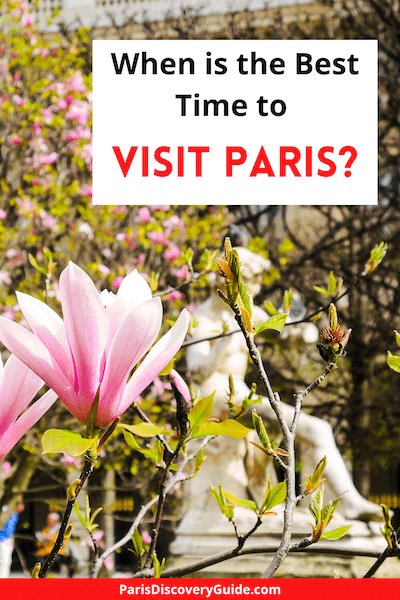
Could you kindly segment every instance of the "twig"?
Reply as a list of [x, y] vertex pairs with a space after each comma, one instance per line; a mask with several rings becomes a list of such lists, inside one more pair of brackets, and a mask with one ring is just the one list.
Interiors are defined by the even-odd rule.
[[[290, 552], [299, 553], [309, 553], [325, 555], [331, 555], [347, 557], [358, 556], [362, 556], [374, 558], [380, 554], [376, 551], [364, 550], [363, 548], [355, 549], [343, 549], [333, 546], [323, 545], [308, 547], [309, 544], [305, 545], [305, 539], [300, 542], [295, 544], [290, 547]], [[161, 575], [161, 578], [171, 578], [182, 577], [186, 575], [191, 574], [206, 568], [226, 561], [232, 558], [232, 550], [227, 550], [199, 560], [195, 561], [183, 566], [166, 569]], [[240, 556], [260, 554], [269, 554], [276, 553], [277, 548], [268, 546], [258, 545], [248, 546], [241, 549], [235, 556]], [[141, 571], [137, 575], [141, 577], [148, 577], [152, 576], [150, 572]]]
[[392, 548], [388, 545], [387, 547], [378, 558], [375, 563], [374, 563], [363, 577], [364, 578], [371, 578], [377, 571], [386, 559], [391, 556], [396, 556], [400, 557], [400, 548], [397, 547], [397, 541], [400, 535], [400, 526], [392, 537], [395, 542], [395, 546], [396, 547]]
[[64, 536], [75, 501], [78, 495], [86, 481], [90, 476], [94, 467], [94, 460], [89, 455], [85, 455], [84, 464], [82, 471], [79, 478], [79, 482], [75, 488], [73, 496], [69, 497], [65, 509], [56, 541], [50, 553], [41, 567], [37, 578], [44, 578], [48, 573], [57, 555], [61, 548], [64, 541]]
[[95, 568], [97, 559], [98, 559], [100, 552], [100, 548], [96, 540], [92, 531], [89, 532], [89, 533], [91, 541], [93, 545], [93, 549], [94, 551], [90, 569], [89, 573], [89, 577], [92, 579]]

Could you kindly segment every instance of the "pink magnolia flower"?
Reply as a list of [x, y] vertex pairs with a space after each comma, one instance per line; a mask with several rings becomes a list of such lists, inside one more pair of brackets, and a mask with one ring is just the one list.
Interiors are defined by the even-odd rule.
[[180, 255], [181, 254], [180, 250], [177, 246], [173, 245], [171, 245], [164, 253], [164, 255], [165, 259], [169, 261], [173, 261], [177, 259]]
[[173, 301], [179, 300], [184, 298], [185, 297], [183, 293], [178, 290], [173, 290], [168, 296], [168, 300]]
[[147, 236], [152, 242], [164, 245], [168, 245], [169, 241], [168, 240], [163, 233], [159, 232], [152, 231], [152, 232], [147, 233]]
[[137, 216], [135, 218], [135, 222], [140, 223], [150, 223], [153, 219], [150, 212], [149, 208], [145, 206], [146, 207], [141, 207], [139, 208]]
[[169, 375], [171, 381], [173, 385], [178, 391], [187, 403], [191, 403], [191, 396], [190, 391], [186, 383], [179, 373], [176, 370], [172, 369]]
[[[99, 293], [90, 278], [81, 268], [70, 262], [59, 278], [60, 294], [64, 322], [47, 304], [26, 294], [17, 292], [19, 306], [32, 332], [10, 320], [0, 317], [0, 338], [6, 346], [39, 376], [57, 393], [68, 409], [79, 421], [86, 423], [96, 397], [98, 401], [95, 424], [99, 426], [105, 426], [124, 413], [131, 404], [165, 367], [179, 350], [186, 334], [190, 318], [189, 313], [184, 309], [173, 327], [150, 349], [158, 335], [162, 320], [162, 305], [159, 297], [152, 298], [150, 287], [136, 270], [124, 278], [116, 295], [106, 291]], [[132, 369], [140, 360], [142, 362], [128, 381], [128, 377]]]
[[20, 137], [16, 134], [11, 134], [8, 138], [7, 140], [10, 145], [16, 146], [20, 145], [22, 141]]
[[27, 409], [33, 398], [43, 385], [43, 381], [13, 355], [11, 355], [4, 366], [0, 356], [0, 460], [4, 458], [29, 429], [39, 420], [55, 401], [57, 396], [51, 389]]
[[39, 164], [44, 164], [48, 165], [52, 164], [57, 161], [58, 157], [58, 153], [56, 152], [51, 152], [51, 153], [40, 156], [38, 160]]

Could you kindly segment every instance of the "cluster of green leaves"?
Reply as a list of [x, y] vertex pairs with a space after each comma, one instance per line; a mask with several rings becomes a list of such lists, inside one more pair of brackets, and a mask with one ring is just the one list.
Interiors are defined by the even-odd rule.
[[[387, 363], [390, 368], [394, 371], [398, 373], [400, 373], [400, 356], [398, 356], [391, 353], [393, 352], [388, 351], [387, 356]], [[398, 331], [394, 329], [394, 331], [396, 343], [400, 348], [400, 335]]]
[[90, 496], [86, 495], [85, 504], [85, 513], [83, 514], [81, 510], [77, 501], [74, 504], [74, 509], [77, 515], [79, 520], [86, 531], [91, 534], [98, 528], [98, 524], [95, 523], [95, 520], [99, 514], [103, 509], [102, 507], [99, 507], [92, 513], [90, 505], [89, 497]]
[[255, 514], [260, 519], [265, 516], [276, 515], [272, 509], [284, 502], [286, 497], [286, 481], [273, 485], [269, 477], [267, 483], [262, 500], [259, 504], [256, 501], [248, 499], [239, 499], [230, 492], [226, 490], [220, 485], [217, 490], [214, 486], [210, 486], [211, 493], [217, 503], [222, 515], [226, 517], [229, 521], [234, 522], [235, 518], [234, 510], [239, 507], [249, 510]]
[[250, 442], [259, 449], [266, 454], [274, 457], [281, 456], [285, 457], [288, 456], [287, 451], [279, 447], [279, 443], [276, 441], [271, 442], [267, 433], [263, 420], [257, 413], [256, 409], [253, 409], [252, 413], [253, 425], [257, 433], [259, 439], [261, 443], [261, 445], [255, 442]]
[[293, 297], [291, 289], [284, 294], [284, 313], [278, 313], [272, 303], [269, 303], [271, 318], [264, 322], [254, 326], [253, 321], [253, 297], [251, 292], [243, 280], [241, 270], [240, 259], [238, 253], [232, 246], [229, 238], [225, 238], [224, 245], [224, 257], [217, 260], [218, 267], [220, 274], [224, 277], [226, 290], [226, 296], [220, 289], [218, 292], [223, 301], [231, 307], [236, 314], [240, 314], [241, 319], [246, 330], [250, 337], [269, 330], [274, 330], [280, 332], [283, 330]]
[[322, 539], [331, 540], [331, 541], [340, 539], [348, 532], [351, 526], [343, 526], [326, 532], [326, 528], [331, 521], [338, 505], [340, 498], [330, 501], [324, 506], [324, 487], [322, 484], [313, 495], [310, 503], [309, 510], [314, 519], [314, 525], [312, 525], [312, 542], [316, 542]]
[[327, 287], [325, 288], [315, 285], [314, 284], [313, 288], [316, 292], [324, 296], [332, 298], [339, 296], [342, 290], [343, 284], [343, 277], [336, 277], [333, 271], [330, 271], [328, 277]]

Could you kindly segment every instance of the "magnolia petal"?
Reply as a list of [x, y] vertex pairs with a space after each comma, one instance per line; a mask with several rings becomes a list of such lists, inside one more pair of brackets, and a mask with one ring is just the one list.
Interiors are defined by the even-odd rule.
[[57, 395], [53, 390], [49, 390], [38, 400], [23, 413], [8, 429], [0, 438], [0, 459], [7, 455], [10, 451], [23, 436], [47, 411], [54, 403], [57, 399]]
[[48, 349], [51, 355], [60, 367], [67, 378], [73, 383], [75, 379], [75, 372], [67, 341], [64, 324], [60, 316], [45, 303], [25, 293], [16, 292], [19, 305], [24, 316], [30, 328]]
[[180, 348], [185, 338], [190, 321], [190, 315], [188, 311], [184, 309], [173, 326], [159, 341], [151, 350], [127, 383], [121, 403], [118, 409], [118, 416], [124, 413], [131, 404], [165, 367], [173, 358]]
[[32, 333], [17, 323], [6, 318], [0, 316], [0, 339], [6, 347], [45, 382], [49, 387], [53, 389], [66, 405], [73, 415], [77, 406], [77, 398], [71, 383], [65, 376], [56, 362], [52, 358], [49, 352], [42, 342]]
[[119, 389], [125, 384], [130, 371], [143, 357], [155, 341], [160, 330], [162, 322], [162, 304], [160, 298], [154, 298], [137, 306], [122, 322], [113, 339], [110, 348], [107, 353], [105, 373], [101, 386], [100, 398], [96, 421], [98, 425], [105, 425], [111, 422], [120, 400]]
[[80, 400], [86, 407], [91, 407], [99, 385], [101, 364], [107, 336], [107, 320], [105, 311], [97, 289], [88, 275], [79, 267], [70, 261], [67, 268], [62, 272], [59, 280], [61, 301], [67, 338], [73, 358], [76, 372], [75, 391], [79, 394]]
[[8, 428], [16, 419], [21, 412], [26, 408], [43, 385], [43, 381], [28, 367], [24, 364], [15, 356], [11, 355], [8, 359], [5, 365], [2, 379], [0, 383], [0, 434], [5, 432]]
[[178, 391], [187, 403], [191, 403], [191, 396], [189, 388], [187, 384], [182, 377], [176, 370], [172, 369], [169, 376], [173, 384]]
[[113, 302], [108, 307], [107, 311], [110, 329], [109, 334], [110, 341], [118, 327], [131, 311], [136, 307], [152, 298], [151, 290], [145, 279], [135, 270], [123, 278]]

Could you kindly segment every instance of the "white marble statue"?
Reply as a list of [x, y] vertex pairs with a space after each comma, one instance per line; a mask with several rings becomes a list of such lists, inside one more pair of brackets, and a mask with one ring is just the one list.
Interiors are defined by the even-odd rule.
[[[252, 495], [251, 474], [246, 467], [246, 456], [249, 446], [245, 441], [222, 437], [214, 440], [207, 448], [207, 459], [200, 472], [187, 486], [187, 507], [190, 513], [183, 520], [209, 530], [218, 510], [209, 492], [210, 483], [217, 486], [221, 483], [225, 489], [242, 498]], [[346, 519], [370, 520], [381, 516], [380, 508], [362, 497], [355, 487], [344, 461], [336, 445], [332, 429], [328, 422], [302, 412], [297, 431], [297, 444], [301, 446], [302, 472], [310, 474], [324, 454], [327, 458], [326, 478], [332, 497], [343, 495], [339, 510]], [[248, 354], [245, 340], [240, 332], [214, 341], [206, 341], [187, 347], [187, 364], [193, 380], [199, 387], [202, 396], [215, 392], [215, 417], [227, 418], [227, 401], [228, 375], [232, 375], [236, 392], [236, 401], [240, 402], [250, 391], [244, 380], [248, 364]], [[237, 325], [228, 306], [213, 292], [194, 314], [197, 324], [194, 340], [215, 336], [220, 331], [223, 323], [229, 330], [237, 329]], [[259, 292], [262, 275], [267, 266], [265, 259], [243, 248], [239, 249], [243, 277], [255, 295]], [[267, 420], [267, 429], [272, 429], [276, 418], [265, 397], [261, 404], [256, 405], [257, 412]], [[269, 316], [260, 308], [255, 306], [254, 315], [257, 322], [265, 321]], [[291, 422], [294, 408], [284, 403], [283, 408], [286, 419]], [[263, 454], [250, 445], [257, 461]], [[264, 488], [267, 475], [264, 471], [262, 484]], [[272, 464], [267, 467], [272, 471]]]

